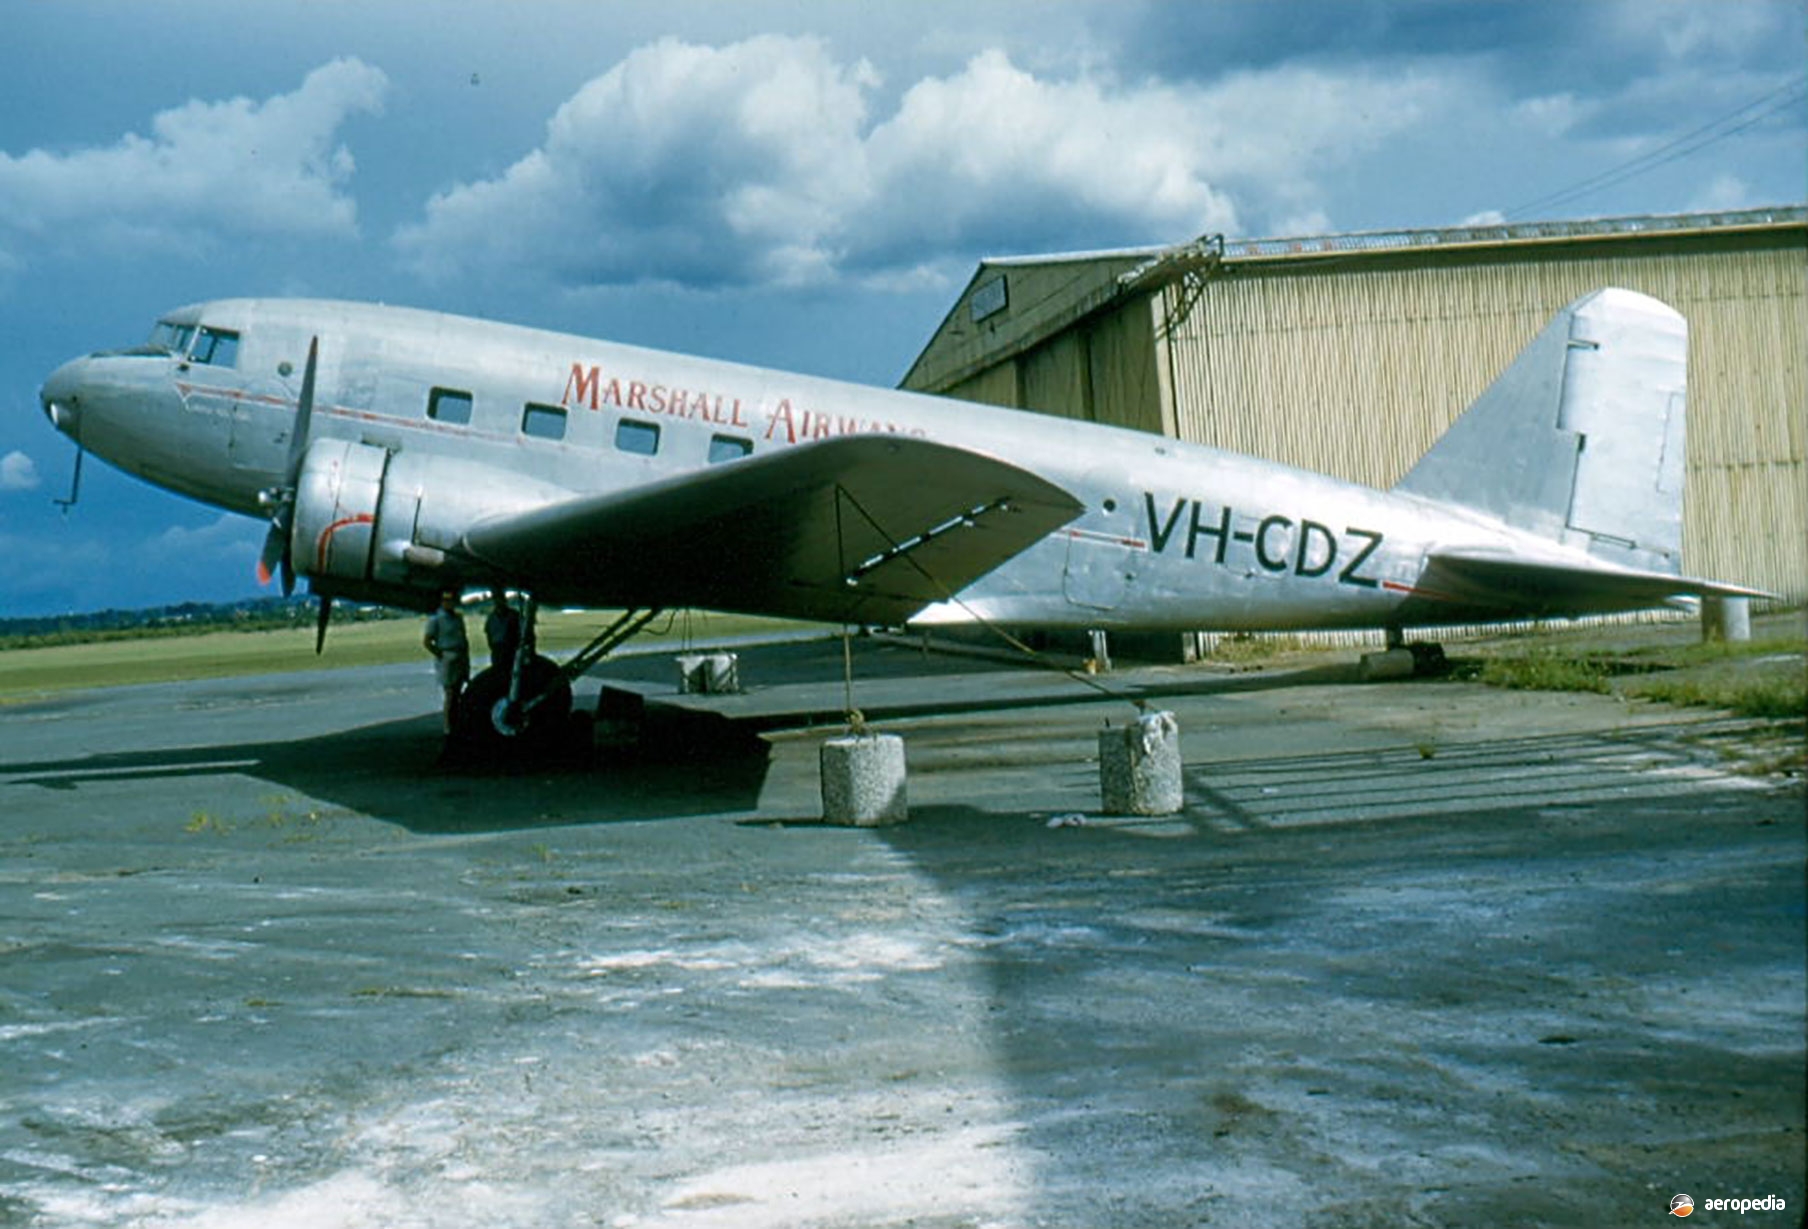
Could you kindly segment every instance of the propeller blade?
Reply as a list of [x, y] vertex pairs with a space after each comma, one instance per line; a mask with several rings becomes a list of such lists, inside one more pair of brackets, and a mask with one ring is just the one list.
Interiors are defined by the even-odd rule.
[[291, 435], [284, 481], [272, 515], [271, 524], [256, 571], [259, 584], [267, 585], [280, 573], [285, 598], [294, 592], [295, 578], [290, 549], [290, 529], [301, 471], [309, 441], [318, 359], [318, 336], [311, 337]]
[[279, 509], [278, 513], [272, 520], [256, 569], [257, 578], [261, 585], [269, 585], [278, 567], [287, 562], [289, 535], [283, 510]]
[[323, 594], [319, 599], [316, 629], [316, 655], [322, 655], [331, 613], [332, 598]]
[[285, 480], [287, 488], [292, 492], [297, 484], [309, 439], [316, 381], [318, 353], [318, 337], [314, 336], [310, 341], [295, 418], [292, 428]]

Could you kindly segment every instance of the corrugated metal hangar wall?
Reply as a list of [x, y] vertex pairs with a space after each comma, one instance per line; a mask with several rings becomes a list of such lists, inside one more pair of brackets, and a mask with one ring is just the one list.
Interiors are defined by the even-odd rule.
[[1139, 428], [1298, 465], [1381, 488], [1391, 486], [1560, 308], [1582, 294], [1609, 284], [1641, 291], [1676, 306], [1691, 325], [1684, 570], [1808, 600], [1808, 208], [1224, 244], [1211, 240], [1172, 248], [984, 262], [903, 383], [903, 387]]

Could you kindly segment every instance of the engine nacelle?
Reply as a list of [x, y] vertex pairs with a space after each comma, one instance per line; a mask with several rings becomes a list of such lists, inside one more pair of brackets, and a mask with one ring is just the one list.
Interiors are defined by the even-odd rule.
[[379, 540], [379, 519], [384, 482], [390, 455], [387, 449], [341, 439], [324, 438], [314, 441], [308, 448], [297, 485], [295, 517], [291, 535], [291, 556], [296, 572], [303, 576], [358, 581], [371, 579], [375, 543]]
[[375, 600], [412, 607], [444, 585], [508, 579], [462, 575], [455, 551], [465, 527], [488, 516], [516, 512], [573, 497], [571, 490], [464, 459], [413, 451], [401, 452], [346, 439], [320, 438], [309, 445], [299, 477], [290, 555], [297, 573], [309, 578], [315, 591], [349, 595], [368, 592], [395, 595]]

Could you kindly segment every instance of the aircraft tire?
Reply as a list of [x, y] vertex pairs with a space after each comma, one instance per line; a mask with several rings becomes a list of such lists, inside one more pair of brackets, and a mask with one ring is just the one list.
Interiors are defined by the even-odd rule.
[[556, 665], [546, 657], [535, 655], [524, 669], [522, 696], [531, 697], [544, 692], [546, 697], [528, 713], [525, 724], [516, 731], [505, 730], [495, 718], [498, 707], [507, 697], [510, 681], [508, 675], [493, 668], [485, 668], [468, 683], [459, 707], [459, 735], [472, 748], [496, 750], [557, 745], [570, 720], [573, 700], [569, 683], [563, 679]]
[[1414, 666], [1414, 675], [1420, 677], [1442, 677], [1450, 672], [1451, 666], [1440, 643], [1433, 642], [1415, 642], [1406, 646], [1412, 654]]

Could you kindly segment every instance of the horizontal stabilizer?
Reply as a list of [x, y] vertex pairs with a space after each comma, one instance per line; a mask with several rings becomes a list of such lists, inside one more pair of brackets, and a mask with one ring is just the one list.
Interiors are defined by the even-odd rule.
[[1758, 590], [1674, 574], [1621, 567], [1539, 560], [1478, 551], [1433, 551], [1415, 588], [1415, 596], [1488, 613], [1487, 617], [1585, 615], [1659, 606], [1677, 597], [1770, 598], [1774, 595]]
[[1081, 503], [1034, 473], [982, 454], [910, 437], [873, 435], [818, 441], [616, 492], [585, 497], [483, 522], [466, 532], [458, 552], [476, 565], [533, 591], [542, 602], [600, 607], [700, 608], [831, 622], [897, 624], [931, 602], [945, 599], [1080, 514]]

